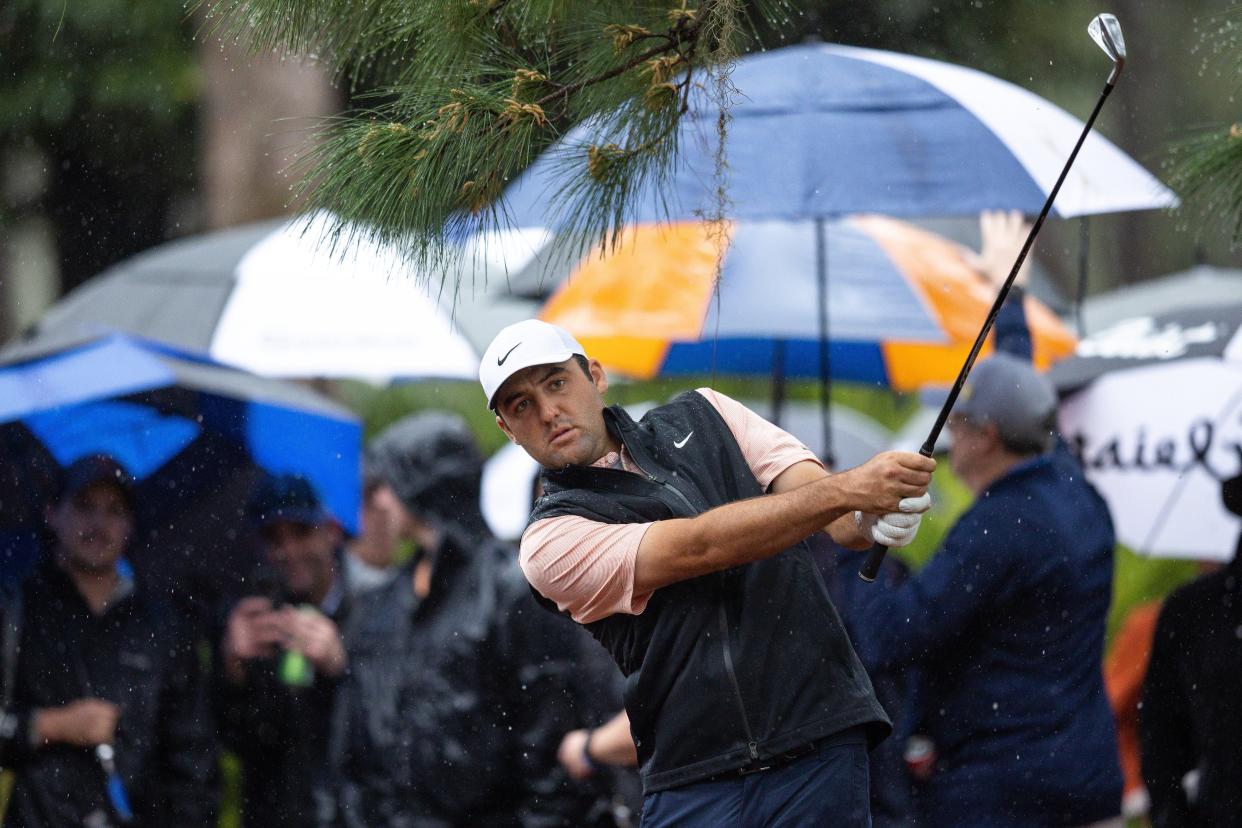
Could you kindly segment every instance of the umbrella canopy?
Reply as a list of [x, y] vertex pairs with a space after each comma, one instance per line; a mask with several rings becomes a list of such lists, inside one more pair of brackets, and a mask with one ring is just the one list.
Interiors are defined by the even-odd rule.
[[[170, 511], [190, 509], [200, 497], [208, 501], [220, 493], [214, 488], [261, 469], [274, 473], [297, 473], [309, 478], [336, 519], [349, 530], [356, 529], [360, 492], [359, 474], [361, 427], [357, 418], [339, 404], [300, 386], [259, 377], [153, 343], [121, 335], [74, 341], [36, 341], [0, 352], [0, 446], [7, 470], [6, 523], [22, 515], [37, 522], [41, 504], [29, 503], [18, 510], [13, 492], [37, 499], [42, 493], [23, 487], [20, 471], [53, 463], [64, 466], [89, 453], [109, 453], [122, 461], [138, 480], [144, 509], [167, 517]], [[235, 528], [238, 514], [221, 513], [225, 528]]]
[[1242, 270], [1199, 265], [1188, 270], [1145, 281], [1087, 298], [1082, 305], [1081, 314], [1087, 332], [1097, 332], [1129, 319], [1212, 305], [1242, 303]]
[[[731, 224], [718, 234], [700, 221], [633, 227], [618, 250], [605, 256], [591, 255], [552, 274], [556, 290], [539, 315], [574, 332], [591, 354], [612, 369], [633, 376], [721, 373], [820, 377], [820, 285], [816, 269], [817, 227], [813, 222], [756, 221]], [[963, 247], [910, 224], [877, 216], [860, 216], [826, 225], [827, 299], [830, 362], [833, 378], [882, 385], [901, 391], [953, 381], [993, 300], [993, 291], [967, 262]], [[1040, 367], [1073, 352], [1074, 337], [1042, 303], [1028, 297], [1026, 307]], [[515, 291], [538, 292], [548, 268], [536, 261], [512, 278]], [[726, 245], [718, 299], [714, 293], [717, 257], [722, 244]]]
[[1163, 557], [1221, 560], [1232, 559], [1242, 522], [1223, 508], [1219, 483], [1242, 472], [1242, 304], [1208, 307], [1125, 321], [1079, 343], [1078, 356], [1055, 366], [1049, 376], [1067, 396], [1060, 408], [1061, 431], [1083, 461], [1088, 477], [1109, 503], [1120, 541], [1140, 552]]
[[[986, 209], [1017, 209], [1029, 214], [1038, 213], [1082, 130], [1083, 122], [1029, 91], [970, 68], [897, 53], [818, 43], [809, 43], [744, 56], [730, 75], [736, 89], [726, 143], [730, 218], [799, 220], [868, 212], [897, 216], [972, 215]], [[718, 106], [707, 89], [696, 88], [679, 126], [677, 161], [669, 179], [657, 178], [637, 194], [625, 217], [631, 223], [714, 214]], [[1100, 134], [1090, 134], [1054, 205], [1053, 214], [1064, 217], [1166, 207], [1178, 203], [1174, 194]], [[565, 169], [585, 169], [587, 145], [630, 142], [603, 123], [580, 125], [542, 157], [506, 192], [508, 215], [517, 226], [559, 228]]]
[[[466, 329], [485, 339], [527, 309], [523, 304], [508, 312], [498, 305], [481, 324], [454, 325], [454, 318], [473, 317], [480, 308], [472, 289], [440, 291], [441, 283], [416, 272], [398, 251], [368, 243], [364, 234], [332, 236], [330, 216], [319, 214], [303, 219], [258, 224], [169, 243], [126, 260], [94, 278], [48, 310], [35, 329], [38, 335], [75, 336], [123, 331], [191, 351], [207, 353], [220, 362], [272, 377], [351, 377], [381, 380], [423, 378], [473, 379], [477, 374], [476, 346], [461, 333]], [[489, 247], [504, 255], [503, 243]]]

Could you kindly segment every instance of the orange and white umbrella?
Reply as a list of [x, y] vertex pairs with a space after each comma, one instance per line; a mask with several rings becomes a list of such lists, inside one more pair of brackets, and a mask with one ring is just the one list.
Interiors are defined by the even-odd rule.
[[[829, 361], [832, 379], [868, 383], [902, 391], [952, 383], [994, 299], [994, 291], [968, 263], [966, 250], [954, 242], [910, 224], [880, 216], [859, 216], [823, 224], [822, 236], [815, 222], [755, 221], [713, 226], [699, 221], [633, 226], [616, 248], [601, 255], [598, 250], [544, 276], [555, 288], [539, 316], [567, 328], [608, 368], [635, 378], [710, 373], [816, 378], [820, 376], [821, 305], [826, 305]], [[1026, 306], [1036, 365], [1041, 368], [1073, 352], [1076, 338], [1045, 305], [1028, 296]], [[715, 294], [717, 261], [722, 255], [719, 295]], [[822, 279], [816, 261], [827, 263]]]

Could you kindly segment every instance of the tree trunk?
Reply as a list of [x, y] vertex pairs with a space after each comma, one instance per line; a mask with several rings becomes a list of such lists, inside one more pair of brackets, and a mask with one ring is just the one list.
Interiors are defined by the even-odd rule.
[[254, 56], [245, 44], [205, 36], [200, 49], [203, 70], [206, 81], [202, 104], [204, 222], [210, 230], [286, 214], [294, 205], [292, 188], [300, 176], [288, 168], [313, 145], [314, 133], [322, 118], [341, 111], [342, 97], [322, 69], [294, 59], [283, 59], [270, 53]]

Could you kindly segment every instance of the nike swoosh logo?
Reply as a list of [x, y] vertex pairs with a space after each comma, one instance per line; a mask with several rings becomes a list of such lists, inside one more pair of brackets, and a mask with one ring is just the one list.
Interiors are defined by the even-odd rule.
[[523, 343], [519, 342], [512, 347], [504, 356], [497, 359], [497, 365], [502, 366], [515, 349]]
[[679, 449], [683, 448], [692, 436], [694, 432], [690, 431], [682, 440], [674, 442], [674, 446]]

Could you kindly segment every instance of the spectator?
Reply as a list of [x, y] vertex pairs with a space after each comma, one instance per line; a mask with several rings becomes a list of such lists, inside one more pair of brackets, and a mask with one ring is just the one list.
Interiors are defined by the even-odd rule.
[[25, 583], [8, 585], [1, 599], [4, 670], [0, 690], [0, 766], [16, 771], [5, 826], [63, 826], [201, 826], [213, 825], [215, 751], [195, 642], [180, 621], [133, 579], [125, 559], [134, 531], [134, 489], [129, 473], [112, 457], [97, 454], [77, 461], [64, 471], [58, 495], [45, 517], [55, 542]]
[[333, 765], [339, 779], [338, 824], [371, 828], [394, 826], [586, 825], [592, 804], [557, 766], [556, 751], [561, 735], [581, 720], [571, 688], [573, 645], [564, 622], [539, 610], [523, 581], [511, 551], [493, 539], [484, 524], [479, 503], [482, 460], [472, 435], [459, 419], [438, 412], [402, 419], [376, 438], [368, 453], [385, 484], [376, 495], [394, 517], [402, 539], [417, 542], [417, 555], [388, 586], [370, 594], [348, 626], [347, 644], [351, 666], [339, 698], [332, 743]]
[[341, 530], [326, 511], [309, 480], [294, 475], [260, 479], [248, 505], [248, 519], [259, 532], [271, 576], [265, 576], [263, 589], [238, 601], [229, 613], [221, 643], [216, 696], [222, 735], [241, 762], [243, 774], [242, 820], [250, 828], [311, 826], [332, 805], [326, 783], [329, 721], [338, 681], [345, 668], [345, 651], [337, 628], [348, 612], [348, 590], [340, 560]]
[[365, 463], [362, 478], [362, 504], [358, 534], [345, 544], [345, 556], [346, 580], [349, 585], [352, 598], [363, 592], [381, 587], [390, 582], [395, 575], [394, 556], [400, 543], [394, 524], [387, 513], [377, 502], [376, 494], [383, 483]]
[[580, 720], [560, 740], [557, 757], [562, 767], [580, 788], [594, 798], [593, 811], [580, 824], [625, 827], [637, 825], [642, 803], [641, 784], [634, 769], [637, 764], [637, 755], [627, 716], [623, 709], [623, 678], [605, 649], [579, 627], [565, 621], [572, 643], [576, 646], [572, 677]]
[[1105, 662], [1105, 684], [1117, 726], [1119, 751], [1124, 778], [1123, 801], [1123, 815], [1129, 818], [1139, 818], [1149, 814], [1150, 800], [1142, 777], [1140, 741], [1138, 724], [1142, 690], [1150, 658], [1156, 625], [1162, 601], [1151, 601], [1132, 608], [1117, 632]]
[[[1237, 553], [1228, 565], [1177, 589], [1167, 600], [1159, 616], [1142, 697], [1140, 724], [1142, 770], [1151, 800], [1151, 821], [1156, 828], [1205, 825], [1220, 828], [1242, 825], [1242, 708], [1237, 702], [1242, 685], [1242, 558]], [[1222, 493], [1226, 508], [1242, 517], [1242, 475], [1223, 482]]]
[[1119, 818], [1122, 784], [1115, 728], [1103, 685], [1101, 669], [1106, 618], [1111, 597], [1114, 537], [1111, 520], [1102, 498], [1085, 481], [1082, 469], [1062, 447], [1052, 448], [1056, 397], [1051, 385], [1022, 360], [1004, 353], [976, 365], [949, 421], [951, 467], [975, 495], [974, 505], [957, 522], [927, 567], [898, 588], [873, 592], [864, 605], [871, 636], [858, 641], [865, 663], [875, 671], [905, 664], [921, 667], [922, 728], [938, 754], [930, 778], [919, 786], [919, 802], [929, 825], [1084, 825]]

